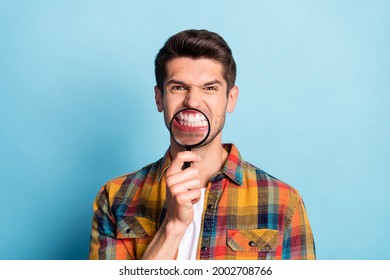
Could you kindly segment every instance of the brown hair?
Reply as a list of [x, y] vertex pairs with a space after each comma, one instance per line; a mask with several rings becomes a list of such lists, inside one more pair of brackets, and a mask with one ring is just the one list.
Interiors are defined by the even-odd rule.
[[164, 94], [164, 83], [167, 74], [166, 70], [166, 66], [169, 61], [175, 58], [182, 57], [187, 57], [195, 59], [204, 58], [215, 60], [222, 64], [224, 71], [223, 75], [226, 82], [228, 93], [233, 86], [234, 86], [236, 77], [236, 65], [231, 50], [223, 38], [216, 33], [205, 30], [198, 30], [190, 29], [178, 33], [170, 37], [158, 53], [155, 60], [155, 75], [158, 89]]

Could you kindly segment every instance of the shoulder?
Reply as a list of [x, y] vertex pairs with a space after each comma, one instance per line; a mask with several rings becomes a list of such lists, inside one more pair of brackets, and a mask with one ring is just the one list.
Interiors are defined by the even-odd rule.
[[283, 181], [277, 178], [272, 175], [248, 162], [244, 161], [243, 164], [243, 174], [244, 180], [246, 180], [249, 185], [255, 185], [259, 188], [268, 188], [269, 191], [275, 191], [287, 194], [293, 196], [299, 197], [298, 191], [294, 187]]
[[142, 187], [145, 182], [149, 180], [154, 180], [159, 174], [162, 163], [163, 157], [157, 161], [153, 163], [147, 165], [138, 170], [118, 176], [106, 182], [103, 186], [100, 191], [106, 192], [108, 196], [112, 198], [119, 195], [120, 196], [130, 188], [134, 189]]

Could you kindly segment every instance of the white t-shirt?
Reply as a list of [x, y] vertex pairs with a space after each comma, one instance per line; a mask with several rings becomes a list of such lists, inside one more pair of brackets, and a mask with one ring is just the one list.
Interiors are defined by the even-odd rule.
[[205, 193], [206, 188], [201, 188], [201, 195], [200, 199], [197, 203], [193, 205], [194, 209], [194, 218], [192, 222], [188, 227], [183, 237], [179, 246], [178, 254], [177, 259], [180, 260], [196, 260], [196, 255], [199, 237], [200, 232], [204, 201]]

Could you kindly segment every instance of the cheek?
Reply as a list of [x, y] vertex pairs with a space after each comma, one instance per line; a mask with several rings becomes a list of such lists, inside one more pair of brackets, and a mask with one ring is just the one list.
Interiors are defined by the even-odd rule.
[[215, 128], [220, 129], [221, 125], [222, 127], [225, 121], [225, 114], [224, 112], [217, 115], [214, 115], [212, 123], [212, 126], [215, 130]]
[[176, 111], [174, 106], [176, 105], [174, 104], [168, 100], [164, 100], [164, 110], [163, 112], [164, 116], [164, 120], [167, 128], [169, 129], [170, 123], [173, 117], [173, 112]]
[[166, 111], [164, 111], [164, 122], [167, 128], [168, 130], [169, 128], [171, 119], [170, 118], [166, 113]]
[[173, 98], [170, 96], [166, 96], [163, 101], [164, 106], [164, 110], [169, 114], [173, 114], [172, 112], [176, 111], [182, 107], [182, 102], [180, 102], [179, 98]]

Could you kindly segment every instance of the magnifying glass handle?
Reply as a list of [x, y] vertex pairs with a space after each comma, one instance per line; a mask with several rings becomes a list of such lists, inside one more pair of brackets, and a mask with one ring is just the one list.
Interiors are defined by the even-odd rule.
[[[191, 166], [191, 162], [184, 162], [183, 169], [183, 170]], [[186, 148], [186, 151], [191, 151], [191, 148]]]

